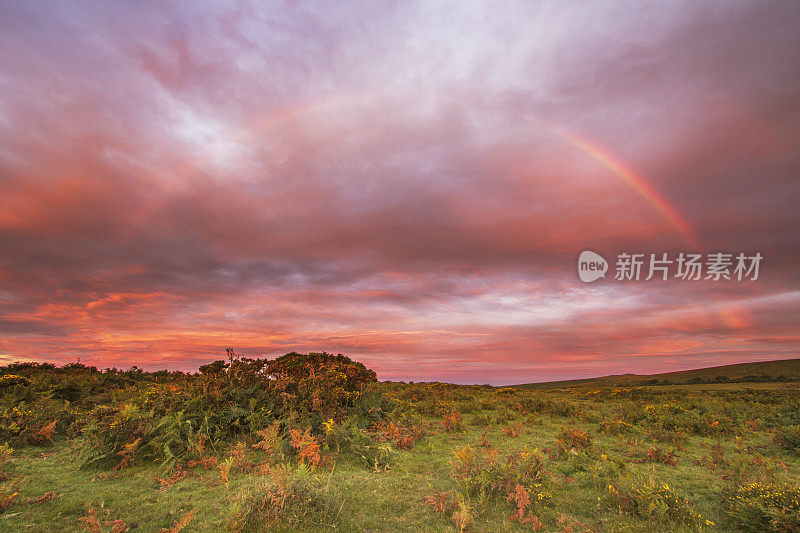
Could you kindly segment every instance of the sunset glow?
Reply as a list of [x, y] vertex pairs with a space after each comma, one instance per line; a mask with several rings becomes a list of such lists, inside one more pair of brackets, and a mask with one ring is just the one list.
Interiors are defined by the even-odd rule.
[[[2, 2], [0, 17], [0, 365], [16, 360], [190, 370], [224, 356], [226, 346], [248, 356], [272, 357], [292, 351], [343, 353], [377, 371], [379, 379], [506, 384], [628, 373], [652, 373], [741, 362], [798, 357], [800, 326], [800, 3], [683, 4], [643, 10], [592, 3], [351, 3], [199, 5], [174, 1], [140, 11], [135, 4]], [[592, 249], [612, 261], [620, 253], [759, 253], [764, 257], [757, 281], [614, 281], [613, 263], [605, 280], [583, 284], [576, 275], [578, 254]]]

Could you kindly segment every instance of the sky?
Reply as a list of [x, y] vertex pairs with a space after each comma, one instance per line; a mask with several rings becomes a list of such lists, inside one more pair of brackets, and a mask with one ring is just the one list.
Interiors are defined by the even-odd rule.
[[[249, 357], [274, 357], [291, 351], [343, 353], [376, 370], [380, 379], [505, 384], [627, 373], [652, 373], [724, 364], [798, 357], [800, 311], [800, 2], [750, 2], [178, 2], [34, 2], [0, 2], [0, 361], [82, 362], [103, 367], [188, 370], [224, 356], [226, 346]], [[680, 253], [762, 255], [758, 279], [680, 279], [614, 279], [622, 253], [678, 257]], [[578, 256], [585, 249], [601, 254], [609, 263], [606, 277], [587, 284], [578, 277]]]

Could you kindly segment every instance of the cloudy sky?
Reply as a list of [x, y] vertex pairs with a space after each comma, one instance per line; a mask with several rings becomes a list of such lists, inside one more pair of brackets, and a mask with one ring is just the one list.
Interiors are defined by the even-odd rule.
[[[800, 2], [347, 2], [241, 4], [185, 2], [25, 2], [0, 3], [0, 361], [29, 360], [192, 370], [232, 348], [248, 356], [274, 356], [294, 350], [345, 353], [375, 368], [381, 379], [513, 383], [632, 372], [642, 373], [799, 356], [800, 313]], [[681, 253], [762, 254], [758, 280], [614, 280], [619, 253], [667, 253], [670, 259]], [[577, 258], [582, 250], [594, 250], [610, 260], [607, 278], [585, 284], [577, 276]]]

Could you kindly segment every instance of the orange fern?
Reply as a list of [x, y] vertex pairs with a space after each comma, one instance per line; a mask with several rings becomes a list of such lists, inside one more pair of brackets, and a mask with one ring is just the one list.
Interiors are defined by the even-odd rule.
[[50, 442], [53, 442], [56, 431], [56, 425], [57, 421], [53, 419], [53, 421], [41, 428], [37, 433], [37, 435]]
[[186, 477], [187, 473], [185, 470], [177, 470], [173, 475], [166, 479], [157, 477], [154, 479], [163, 487], [168, 487], [173, 485], [179, 481]]
[[55, 498], [56, 496], [55, 492], [50, 491], [43, 494], [40, 497], [33, 501], [33, 503], [44, 503], [49, 501]]
[[191, 521], [198, 510], [199, 509], [195, 508], [184, 515], [173, 524], [169, 529], [165, 528], [162, 528], [162, 533], [177, 533], [184, 529]]
[[308, 427], [303, 434], [296, 429], [291, 430], [291, 445], [298, 452], [299, 462], [304, 462], [313, 468], [319, 465], [321, 459], [320, 452], [320, 445], [316, 438], [310, 434], [310, 430]]
[[519, 437], [522, 429], [522, 424], [517, 422], [516, 424], [503, 427], [503, 431], [507, 436], [512, 437]]
[[88, 531], [91, 533], [102, 533], [102, 531], [98, 517], [97, 513], [94, 509], [90, 509], [85, 517], [80, 518], [79, 521], [83, 523], [84, 527], [84, 530]]
[[450, 494], [447, 492], [434, 492], [422, 498], [423, 502], [433, 507], [437, 514], [445, 516], [450, 506]]

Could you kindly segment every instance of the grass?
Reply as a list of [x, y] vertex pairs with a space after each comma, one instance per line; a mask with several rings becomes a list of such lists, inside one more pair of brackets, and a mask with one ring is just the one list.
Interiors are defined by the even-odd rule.
[[743, 363], [648, 375], [628, 374], [607, 376], [595, 378], [514, 385], [514, 387], [547, 389], [567, 387], [618, 387], [663, 385], [670, 386], [680, 386], [701, 384], [712, 387], [736, 385], [726, 382], [746, 382], [752, 387], [774, 388], [782, 382], [800, 381], [800, 358], [793, 359]]
[[[793, 383], [665, 386], [613, 389], [525, 390], [431, 384], [381, 383], [381, 392], [400, 407], [388, 417], [400, 423], [410, 415], [426, 432], [410, 450], [393, 449], [388, 469], [369, 469], [354, 451], [323, 451], [319, 467], [296, 465], [302, 461], [284, 456], [263, 469], [232, 467], [225, 482], [218, 467], [166, 468], [147, 460], [117, 469], [84, 468], [79, 451], [86, 443], [81, 436], [58, 436], [53, 444], [19, 446], [2, 465], [4, 493], [19, 492], [0, 516], [1, 531], [88, 531], [86, 518], [94, 511], [103, 531], [163, 531], [183, 524], [183, 531], [230, 531], [237, 512], [256, 509], [275, 482], [277, 469], [296, 477], [297, 504], [271, 505], [270, 530], [307, 531], [407, 531], [523, 531], [736, 531], [773, 529], [791, 531], [800, 512], [800, 502], [792, 503], [800, 478], [800, 458], [792, 431], [799, 423], [800, 388]], [[460, 478], [455, 473], [467, 449], [482, 466]], [[541, 458], [541, 471], [523, 475], [518, 460], [533, 453]], [[261, 462], [267, 453], [252, 447], [257, 439], [244, 439], [240, 447]], [[462, 422], [454, 423], [453, 413], [461, 413]], [[220, 461], [232, 452], [220, 449]]]
[[[768, 434], [754, 433], [746, 439], [691, 437], [685, 451], [679, 451], [677, 466], [633, 461], [628, 454], [647, 449], [645, 432], [636, 428], [626, 437], [597, 434], [598, 425], [557, 416], [543, 415], [536, 426], [524, 426], [519, 438], [510, 438], [497, 423], [488, 429], [469, 425], [463, 433], [436, 433], [410, 451], [398, 451], [392, 467], [384, 472], [373, 473], [347, 457], [337, 461], [331, 472], [318, 472], [333, 500], [340, 503], [340, 529], [350, 531], [376, 530], [381, 531], [453, 531], [453, 526], [420, 503], [431, 492], [457, 492], [451, 463], [455, 449], [467, 445], [478, 446], [483, 438], [507, 452], [555, 447], [555, 436], [565, 424], [581, 428], [591, 434], [594, 455], [583, 464], [570, 458], [547, 463], [557, 481], [552, 488], [554, 505], [543, 513], [556, 522], [561, 515], [598, 529], [640, 529], [647, 526], [640, 519], [607, 512], [597, 504], [607, 483], [621, 478], [614, 467], [610, 476], [602, 470], [604, 464], [625, 464], [624, 477], [642, 483], [666, 483], [690, 499], [701, 515], [718, 524], [725, 519], [718, 507], [718, 487], [728, 473], [711, 465], [695, 465], [709, 455], [718, 441], [731, 461], [756, 455], [737, 452], [737, 448], [760, 447], [775, 479], [785, 481], [800, 479], [800, 459], [773, 451]], [[84, 531], [80, 519], [91, 509], [97, 510], [102, 520], [123, 520], [131, 530], [154, 531], [167, 528], [192, 509], [198, 510], [184, 531], [229, 531], [226, 518], [219, 513], [220, 501], [227, 505], [237, 493], [256, 483], [259, 476], [233, 475], [228, 484], [219, 483], [215, 472], [189, 476], [171, 486], [162, 488], [154, 478], [165, 475], [152, 466], [135, 466], [115, 472], [81, 470], [69, 442], [62, 441], [53, 447], [35, 446], [24, 448], [11, 462], [8, 472], [20, 478], [19, 501], [31, 501], [52, 490], [57, 497], [45, 503], [18, 504], [0, 517], [0, 528], [21, 531], [54, 531]], [[478, 531], [527, 530], [527, 526], [507, 520], [508, 511], [502, 503], [477, 509]], [[328, 529], [307, 524], [303, 528], [309, 531]], [[759, 475], [759, 469], [751, 467], [753, 475]]]

